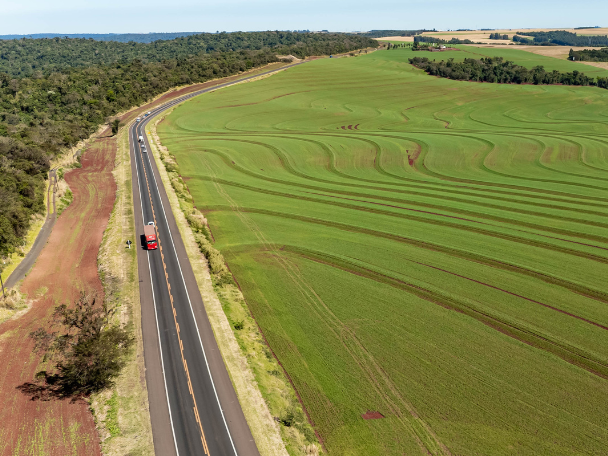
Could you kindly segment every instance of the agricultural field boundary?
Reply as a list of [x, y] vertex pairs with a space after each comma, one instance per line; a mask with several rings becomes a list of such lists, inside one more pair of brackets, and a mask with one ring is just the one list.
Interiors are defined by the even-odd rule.
[[[284, 423], [290, 413], [303, 417], [304, 413], [288, 380], [282, 375], [283, 369], [272, 355], [255, 321], [249, 312], [241, 292], [235, 284], [211, 277], [210, 263], [201, 252], [200, 237], [196, 235], [184, 212], [191, 211], [190, 219], [199, 219], [203, 216], [194, 207], [185, 183], [178, 174], [167, 170], [168, 163], [176, 164], [161, 143], [155, 128], [173, 108], [158, 118], [147, 130], [147, 135], [152, 147], [151, 151], [165, 187], [200, 290], [217, 341], [229, 374], [260, 453], [265, 456], [302, 455], [317, 455], [320, 449], [311, 441], [312, 428], [301, 420], [298, 426], [279, 426], [279, 422]], [[221, 255], [211, 246], [215, 255]]]

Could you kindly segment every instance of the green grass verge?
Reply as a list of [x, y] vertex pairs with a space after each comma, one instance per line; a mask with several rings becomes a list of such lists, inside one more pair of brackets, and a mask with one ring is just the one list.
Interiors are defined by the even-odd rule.
[[[445, 80], [428, 76], [407, 63], [411, 50], [380, 51], [353, 59], [323, 59], [282, 72], [272, 78], [200, 96], [177, 107], [158, 128], [159, 135], [178, 165], [194, 206], [204, 214], [214, 238], [214, 247], [222, 253], [267, 341], [292, 380], [330, 454], [601, 454], [608, 445], [607, 412], [600, 404], [608, 402], [608, 205], [608, 91], [596, 88], [483, 84]], [[431, 55], [438, 59], [471, 57], [474, 53], [499, 53], [521, 65], [572, 71], [571, 63], [510, 49], [465, 48], [469, 50]], [[366, 421], [362, 414], [377, 411], [385, 418]]]

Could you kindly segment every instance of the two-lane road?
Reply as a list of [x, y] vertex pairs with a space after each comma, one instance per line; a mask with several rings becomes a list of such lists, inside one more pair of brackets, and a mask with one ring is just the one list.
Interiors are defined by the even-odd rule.
[[[184, 100], [203, 93], [276, 71], [273, 70], [183, 96], [153, 110], [149, 116], [133, 124], [130, 130], [130, 145], [136, 230], [138, 235], [143, 235], [143, 225], [154, 221], [157, 233], [159, 249], [149, 251], [144, 249], [144, 244], [137, 239], [140, 294], [146, 375], [155, 452], [159, 456], [179, 455], [240, 456], [259, 456], [258, 452], [217, 346], [190, 263], [154, 161], [145, 150], [150, 151], [145, 132], [146, 124], [156, 115]], [[143, 144], [137, 140], [141, 135], [144, 139]]]

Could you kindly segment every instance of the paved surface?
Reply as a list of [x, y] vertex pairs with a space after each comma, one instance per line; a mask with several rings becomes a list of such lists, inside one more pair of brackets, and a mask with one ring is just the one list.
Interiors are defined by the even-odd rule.
[[[36, 261], [47, 241], [49, 237], [56, 220], [56, 203], [55, 198], [56, 194], [57, 182], [56, 169], [49, 170], [49, 182], [47, 190], [48, 197], [47, 200], [47, 214], [46, 219], [30, 250], [19, 264], [7, 279], [5, 283], [5, 288], [11, 288], [21, 281], [32, 267]], [[51, 191], [52, 193], [52, 202], [51, 199]]]
[[278, 71], [277, 69], [216, 86], [178, 98], [151, 111], [151, 115], [131, 127], [129, 136], [132, 169], [135, 224], [138, 236], [142, 236], [144, 223], [155, 221], [159, 243], [159, 250], [146, 251], [140, 237], [133, 241], [138, 251], [138, 261], [146, 374], [155, 451], [157, 455], [199, 455], [222, 456], [227, 455], [260, 456], [242, 411], [214, 337], [192, 269], [154, 160], [149, 158], [138, 141], [138, 136], [143, 136], [146, 150], [150, 150], [145, 133], [145, 126], [154, 116], [184, 100], [212, 90]]

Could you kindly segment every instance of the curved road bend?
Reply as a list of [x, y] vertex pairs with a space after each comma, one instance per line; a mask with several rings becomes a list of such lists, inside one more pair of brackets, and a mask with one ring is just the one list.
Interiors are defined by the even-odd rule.
[[153, 110], [149, 116], [130, 128], [130, 150], [132, 169], [135, 226], [138, 237], [143, 235], [143, 225], [155, 221], [159, 243], [159, 250], [146, 251], [139, 237], [133, 243], [137, 249], [146, 377], [155, 451], [156, 455], [260, 456], [244, 416], [221, 356], [205, 311], [202, 299], [164, 188], [156, 167], [137, 139], [143, 135], [146, 151], [150, 149], [145, 133], [146, 124], [155, 116], [185, 100], [204, 93], [297, 65], [294, 64], [202, 90], [176, 99]]

